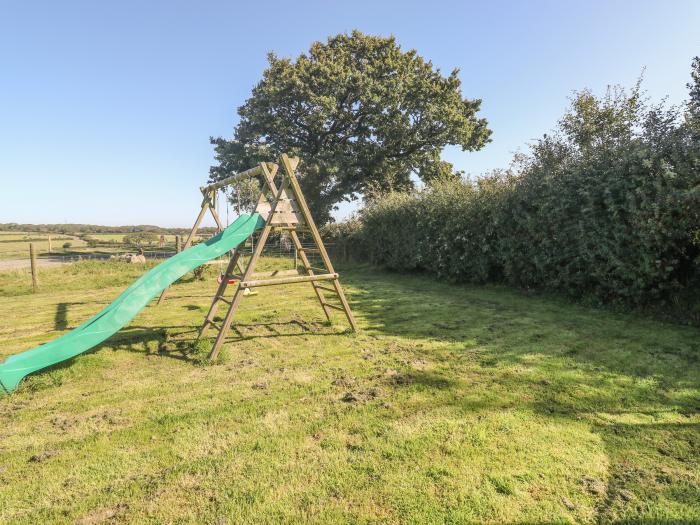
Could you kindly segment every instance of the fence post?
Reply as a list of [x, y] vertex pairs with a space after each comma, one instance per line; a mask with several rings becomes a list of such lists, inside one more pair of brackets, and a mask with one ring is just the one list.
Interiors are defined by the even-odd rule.
[[176, 253], [180, 253], [181, 248], [180, 241], [180, 237], [181, 236], [177, 235], [175, 237], [175, 249]]
[[52, 253], [52, 242], [51, 235], [49, 235], [48, 238], [48, 252], [51, 253]]
[[30, 260], [32, 283], [32, 287], [34, 293], [38, 290], [38, 271], [37, 266], [36, 255], [33, 242], [29, 244], [30, 251]]

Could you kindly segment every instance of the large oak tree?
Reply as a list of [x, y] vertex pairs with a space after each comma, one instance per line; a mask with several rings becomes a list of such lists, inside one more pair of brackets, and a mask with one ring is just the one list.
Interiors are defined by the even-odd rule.
[[315, 42], [307, 54], [302, 54], [294, 61], [269, 54], [269, 66], [248, 100], [238, 110], [240, 118], [232, 140], [212, 138], [218, 163], [209, 170], [212, 182], [247, 168], [262, 160], [274, 159], [283, 152], [299, 155], [301, 184], [314, 214], [321, 223], [327, 221], [334, 206], [341, 201], [354, 199], [361, 195], [379, 191], [407, 189], [412, 186], [411, 174], [416, 173], [423, 181], [452, 170], [451, 166], [440, 159], [440, 154], [445, 145], [459, 145], [464, 150], [478, 150], [488, 142], [490, 133], [485, 119], [476, 117], [481, 101], [463, 98], [457, 69], [446, 76], [412, 50], [404, 52], [394, 39], [367, 35], [355, 30], [351, 35], [342, 34], [329, 38], [326, 43]]

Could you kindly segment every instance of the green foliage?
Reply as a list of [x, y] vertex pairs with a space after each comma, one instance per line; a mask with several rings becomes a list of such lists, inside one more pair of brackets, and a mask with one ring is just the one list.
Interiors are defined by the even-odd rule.
[[307, 54], [302, 54], [294, 61], [269, 55], [269, 66], [251, 96], [239, 110], [240, 122], [236, 128], [233, 140], [213, 139], [218, 164], [210, 169], [211, 181], [220, 179], [286, 152], [300, 155], [304, 163], [300, 166], [301, 184], [313, 212], [320, 223], [325, 223], [336, 203], [371, 190], [400, 190], [412, 187], [410, 176], [413, 171], [428, 179], [449, 168], [440, 159], [440, 151], [448, 144], [459, 145], [465, 150], [478, 150], [488, 141], [490, 133], [486, 120], [476, 118], [481, 101], [463, 98], [457, 69], [446, 76], [412, 50], [404, 52], [393, 38], [369, 36], [355, 30], [351, 35], [341, 34], [329, 38], [326, 43], [315, 42]]
[[[599, 302], [681, 309], [697, 298], [700, 280], [700, 136], [693, 127], [693, 101], [689, 102], [685, 120], [681, 109], [644, 105], [638, 84], [630, 93], [617, 87], [599, 99], [588, 91], [577, 93], [554, 135], [539, 139], [528, 156], [518, 158], [513, 168], [472, 182], [439, 177], [422, 192], [390, 194], [370, 204], [363, 212], [363, 248], [374, 262], [399, 270], [428, 270], [450, 279], [473, 282], [503, 282], [520, 287], [562, 292], [573, 298], [593, 298]], [[700, 313], [697, 309], [686, 314], [698, 322]], [[694, 62], [696, 88], [700, 62]]]
[[686, 116], [688, 123], [693, 129], [694, 133], [700, 133], [700, 57], [695, 57], [692, 64], [691, 75], [692, 81], [686, 85], [690, 94]]
[[88, 235], [82, 235], [82, 240], [86, 242], [86, 243], [89, 248], [93, 248], [97, 247], [100, 243], [101, 242], [97, 239]]
[[342, 222], [325, 224], [320, 230], [324, 243], [331, 253], [333, 260], [340, 260], [346, 262], [348, 259], [363, 260], [367, 255], [361, 251], [362, 242], [361, 238], [362, 232], [362, 224], [356, 217]]
[[123, 243], [131, 245], [135, 247], [141, 247], [145, 244], [151, 245], [158, 240], [158, 235], [154, 233], [148, 232], [138, 232], [134, 233], [131, 233], [123, 237]]

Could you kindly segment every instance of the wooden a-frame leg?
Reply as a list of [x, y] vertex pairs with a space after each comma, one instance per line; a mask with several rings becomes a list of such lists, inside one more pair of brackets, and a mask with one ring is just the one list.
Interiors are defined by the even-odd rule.
[[[205, 214], [207, 209], [211, 209], [211, 195], [204, 195], [200, 211], [190, 232], [187, 238], [184, 246], [183, 251], [187, 249], [191, 244], [193, 237], [196, 233], [203, 218]], [[170, 287], [166, 287], [161, 293], [157, 302], [159, 306], [164, 300]]]
[[[213, 217], [217, 226], [219, 233], [225, 229], [216, 209], [212, 207], [210, 210]], [[237, 269], [243, 274], [244, 269], [241, 264], [239, 256], [237, 264]], [[237, 250], [234, 248], [229, 252], [231, 257], [234, 257]]]
[[205, 320], [200, 329], [197, 339], [202, 338], [205, 334], [209, 326], [210, 326], [214, 323], [214, 319], [220, 302], [228, 302], [225, 298], [225, 294], [227, 289], [229, 280], [233, 274], [233, 270], [240, 264], [240, 252], [235, 250], [222, 279], [217, 288], [217, 292], [211, 304]]
[[[286, 184], [282, 183], [278, 192], [274, 192], [275, 198], [271, 206], [270, 212], [262, 232], [249, 261], [246, 269], [242, 278], [243, 283], [249, 281], [254, 273], [254, 269], [267, 241], [270, 232], [272, 228], [271, 224], [275, 213], [276, 207], [284, 191]], [[239, 282], [225, 317], [221, 324], [220, 328], [210, 354], [210, 360], [216, 359], [224, 342], [236, 310], [243, 296], [244, 289]], [[263, 162], [261, 165], [266, 184], [272, 190], [274, 187], [274, 171], [272, 174]]]
[[[287, 176], [286, 178], [293, 193], [305, 221], [326, 268], [329, 273], [335, 273], [334, 269], [309, 209], [294, 172], [295, 166], [286, 154], [282, 154], [281, 159]], [[339, 298], [348, 321], [353, 331], [357, 331], [358, 327], [338, 279], [333, 280], [334, 287]], [[328, 308], [324, 304], [324, 311]]]
[[[220, 328], [210, 354], [210, 360], [216, 359], [224, 342], [226, 336], [230, 328], [231, 323], [236, 310], [243, 296], [244, 289], [239, 282], [225, 317], [221, 324]], [[242, 281], [246, 281], [250, 280], [257, 262], [262, 252], [271, 228], [268, 223], [264, 228], [246, 269]]]
[[[303, 247], [295, 229], [291, 229], [290, 234], [298, 254], [299, 254], [306, 271], [308, 275], [314, 275], [314, 272], [310, 263], [304, 251]], [[311, 281], [312, 286], [325, 314], [326, 319], [331, 322], [330, 308], [328, 306], [323, 293], [319, 287], [317, 281]], [[271, 178], [268, 184], [274, 195], [278, 191], [274, 184], [274, 180]], [[294, 168], [290, 163], [289, 166], [285, 166], [285, 169], [293, 170]]]
[[338, 278], [332, 280], [334, 287], [343, 307], [344, 312], [351, 327], [353, 331], [357, 331], [358, 329], [357, 325], [340, 283]]

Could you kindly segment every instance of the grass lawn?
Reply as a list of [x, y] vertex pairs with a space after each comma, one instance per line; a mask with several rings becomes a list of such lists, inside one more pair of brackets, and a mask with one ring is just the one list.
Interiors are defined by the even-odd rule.
[[[186, 350], [204, 316], [216, 284], [211, 275], [205, 282], [186, 279], [174, 287], [165, 305], [148, 307], [124, 330], [95, 350], [66, 365], [28, 378], [15, 394], [0, 399], [0, 522], [5, 523], [239, 523], [311, 522], [452, 523], [486, 522], [501, 523], [700, 523], [700, 330], [570, 305], [555, 299], [527, 296], [501, 288], [453, 286], [420, 276], [395, 275], [355, 266], [341, 275], [362, 332], [350, 335], [339, 311], [336, 325], [327, 326], [309, 285], [266, 288], [246, 300], [220, 363], [203, 366]], [[31, 295], [23, 272], [0, 274], [0, 357], [24, 350], [60, 335], [103, 307], [144, 269], [137, 266], [88, 262], [44, 271], [42, 281], [53, 285]]]

